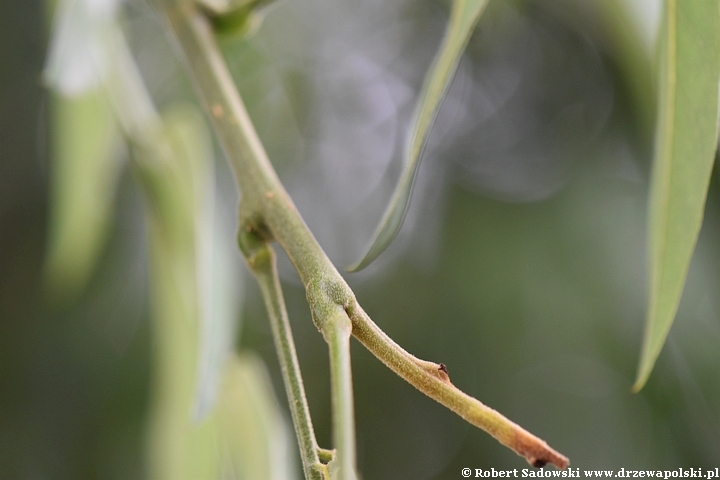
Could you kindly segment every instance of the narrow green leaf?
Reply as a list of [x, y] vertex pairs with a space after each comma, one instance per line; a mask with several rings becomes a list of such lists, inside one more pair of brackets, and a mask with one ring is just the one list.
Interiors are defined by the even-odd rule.
[[52, 110], [52, 168], [48, 250], [45, 265], [45, 276], [50, 295], [54, 301], [67, 301], [79, 293], [87, 282], [106, 238], [120, 165], [120, 136], [112, 111], [103, 93], [98, 88], [79, 95], [70, 97], [59, 94], [53, 95]]
[[48, 7], [53, 13], [53, 23], [47, 59], [43, 74], [44, 81], [53, 93], [51, 107], [52, 167], [48, 249], [45, 264], [45, 281], [52, 301], [66, 302], [79, 294], [87, 282], [104, 244], [108, 228], [120, 166], [120, 133], [107, 94], [102, 85], [108, 57], [102, 34], [112, 22], [112, 15], [118, 4], [118, 0], [103, 0], [97, 4], [103, 8], [89, 8], [86, 2], [71, 0], [48, 1]]
[[[206, 208], [206, 213], [200, 226], [200, 283], [203, 287], [199, 353], [199, 373], [196, 396], [195, 419], [199, 420], [209, 413], [215, 405], [222, 371], [234, 344], [237, 340], [236, 335], [243, 298], [242, 266], [235, 239], [234, 218], [228, 214], [226, 219], [221, 213], [223, 207], [217, 202], [223, 199], [216, 195], [215, 208]], [[212, 152], [208, 151], [208, 162], [212, 164]]]
[[254, 479], [283, 480], [297, 478], [294, 442], [290, 430], [285, 421], [265, 365], [257, 356], [248, 353], [238, 356], [231, 356], [226, 368], [218, 404], [219, 436], [222, 460], [222, 478], [231, 480]]
[[370, 247], [364, 257], [353, 266], [348, 267], [348, 271], [357, 271], [363, 269], [382, 253], [398, 233], [406, 212], [419, 163], [426, 143], [429, 132], [436, 117], [442, 100], [451, 83], [468, 40], [488, 0], [454, 0], [447, 30], [441, 47], [426, 77], [415, 112], [411, 134], [404, 155], [404, 170], [394, 193], [374, 234]]
[[153, 401], [149, 433], [149, 478], [173, 479], [218, 478], [218, 465], [215, 439], [214, 417], [206, 418], [200, 423], [193, 420], [198, 372], [198, 333], [202, 310], [202, 279], [200, 273], [200, 241], [197, 230], [205, 210], [203, 204], [207, 198], [209, 167], [208, 161], [209, 141], [199, 114], [191, 109], [176, 108], [163, 115], [161, 125], [149, 126], [144, 143], [138, 143], [137, 170], [146, 199], [150, 269], [150, 283], [154, 341]]
[[643, 387], [662, 348], [677, 311], [690, 262], [702, 222], [704, 208], [718, 137], [718, 80], [720, 76], [720, 16], [718, 2], [714, 0], [699, 0], [687, 1], [667, 0], [660, 40], [659, 85], [659, 103], [653, 172], [651, 182], [649, 236], [649, 298], [646, 330], [636, 382], [633, 388], [636, 392]]

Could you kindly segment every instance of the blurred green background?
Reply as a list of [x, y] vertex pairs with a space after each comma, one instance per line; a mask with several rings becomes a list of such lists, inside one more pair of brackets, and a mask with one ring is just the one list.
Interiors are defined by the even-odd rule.
[[[651, 53], [655, 2], [645, 2], [631, 19], [638, 28], [636, 35], [597, 2], [519, 1], [492, 2], [481, 20], [431, 134], [406, 222], [397, 241], [365, 272], [346, 276], [366, 311], [393, 339], [420, 358], [445, 363], [455, 384], [550, 443], [581, 469], [627, 469], [714, 468], [720, 466], [720, 267], [717, 176], [713, 175], [705, 221], [678, 316], [647, 388], [631, 395], [644, 322], [646, 204], [651, 140], [646, 96], [651, 96], [650, 65], [626, 60]], [[32, 0], [0, 1], [0, 391], [0, 479], [144, 478], [151, 363], [145, 234], [139, 189], [127, 168], [121, 174], [108, 242], [82, 298], [61, 307], [51, 307], [41, 285], [46, 242], [51, 162], [49, 98], [41, 83], [49, 26], [43, 2]], [[277, 0], [267, 11], [261, 30], [246, 43], [229, 38], [221, 43], [256, 127], [283, 181], [322, 246], [339, 268], [354, 262], [366, 244], [399, 175], [399, 159], [417, 91], [442, 35], [448, 4], [432, 0], [372, 1]], [[462, 468], [526, 468], [524, 460], [400, 380], [355, 342], [353, 352], [359, 467], [364, 479], [454, 479]], [[322, 446], [331, 446], [327, 348], [311, 321], [301, 286], [287, 259], [280, 258], [287, 301], [318, 440]], [[155, 15], [143, 0], [131, 0], [123, 6], [124, 26], [156, 104], [193, 96]], [[247, 281], [236, 347], [257, 351], [267, 363], [281, 404], [286, 399], [258, 287]], [[237, 195], [218, 149], [217, 173], [223, 208], [231, 219]]]

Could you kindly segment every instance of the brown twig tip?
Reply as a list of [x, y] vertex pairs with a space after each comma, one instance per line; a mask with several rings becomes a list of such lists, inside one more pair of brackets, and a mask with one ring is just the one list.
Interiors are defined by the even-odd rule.
[[545, 442], [526, 431], [522, 430], [516, 432], [515, 443], [512, 447], [518, 454], [524, 457], [534, 467], [541, 468], [548, 464], [551, 464], [562, 470], [566, 469], [569, 465], [569, 459], [553, 449]]

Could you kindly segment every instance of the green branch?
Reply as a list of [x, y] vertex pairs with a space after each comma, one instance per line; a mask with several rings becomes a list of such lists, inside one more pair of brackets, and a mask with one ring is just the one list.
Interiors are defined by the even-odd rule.
[[[332, 479], [356, 480], [355, 430], [351, 363], [350, 352], [350, 338], [352, 334], [352, 324], [347, 314], [342, 306], [331, 301], [316, 303], [312, 311], [316, 324], [322, 333], [329, 347], [333, 436], [336, 452], [335, 458], [329, 465]], [[322, 292], [314, 292], [313, 298], [326, 298]]]
[[[568, 465], [568, 460], [539, 439], [475, 399], [463, 393], [451, 384], [443, 365], [419, 360], [404, 350], [379, 329], [359, 306], [352, 291], [327, 257], [305, 224], [277, 177], [259, 140], [217, 45], [208, 19], [189, 0], [178, 4], [171, 0], [155, 0], [167, 16], [199, 98], [209, 116], [235, 174], [242, 193], [240, 212], [240, 227], [259, 235], [265, 241], [276, 240], [287, 253], [304, 284], [315, 324], [330, 343], [331, 352], [344, 350], [345, 346], [334, 345], [336, 335], [341, 335], [340, 326], [347, 324], [338, 320], [338, 306], [351, 321], [352, 332], [368, 349], [400, 376], [423, 392], [490, 434], [536, 466], [551, 463], [562, 469]], [[349, 358], [338, 363], [338, 382], [350, 382]], [[334, 384], [338, 395], [348, 395], [348, 388]], [[342, 443], [349, 433], [345, 431], [334, 440]], [[339, 399], [344, 408], [352, 404]], [[351, 453], [337, 452], [339, 458]], [[335, 411], [334, 418], [345, 415]], [[347, 463], [353, 457], [345, 457]]]
[[340, 310], [332, 322], [335, 323], [325, 336], [329, 346], [330, 358], [330, 371], [332, 410], [333, 438], [336, 450], [336, 457], [330, 464], [331, 477], [344, 480], [357, 480], [356, 469], [355, 424], [350, 349], [350, 341], [352, 326], [344, 311]]
[[251, 232], [242, 230], [239, 236], [239, 244], [249, 266], [260, 286], [269, 316], [275, 345], [278, 355], [291, 413], [297, 436], [305, 478], [318, 479], [329, 479], [328, 467], [321, 462], [318, 455], [319, 451], [306, 398], [298, 360], [278, 275], [275, 254], [271, 247]]
[[567, 458], [553, 449], [540, 439], [478, 400], [464, 393], [452, 384], [445, 365], [418, 359], [399, 346], [375, 325], [359, 305], [355, 305], [347, 311], [353, 323], [353, 335], [371, 352], [397, 374], [419, 390], [454, 412], [470, 423], [484, 430], [501, 443], [525, 458], [530, 464], [538, 468], [550, 463], [563, 470], [569, 463]]

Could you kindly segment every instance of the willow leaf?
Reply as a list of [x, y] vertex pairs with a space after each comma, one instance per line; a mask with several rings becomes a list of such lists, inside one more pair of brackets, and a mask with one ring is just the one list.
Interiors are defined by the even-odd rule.
[[120, 136], [109, 105], [102, 93], [96, 89], [71, 97], [58, 94], [53, 95], [52, 116], [53, 162], [52, 166], [49, 240], [45, 269], [46, 280], [53, 299], [58, 301], [72, 299], [83, 289], [90, 276], [107, 236], [116, 185], [119, 177], [120, 163], [119, 148]]
[[689, 266], [701, 226], [705, 202], [717, 143], [718, 97], [718, 79], [720, 75], [720, 15], [717, 0], [676, 1], [668, 0], [666, 4], [660, 41], [659, 84], [659, 102], [654, 163], [651, 183], [649, 235], [649, 266], [650, 270], [648, 311], [645, 335], [636, 382], [633, 388], [636, 392], [645, 384], [664, 343], [677, 311]]
[[219, 435], [222, 469], [222, 478], [235, 480], [248, 479], [289, 480], [297, 478], [294, 451], [294, 440], [283, 417], [282, 410], [274, 393], [273, 386], [265, 365], [261, 359], [253, 354], [246, 353], [239, 356], [231, 355], [226, 366], [218, 403]]
[[218, 478], [217, 452], [214, 445], [215, 429], [213, 416], [196, 423], [192, 417], [197, 381], [198, 332], [202, 309], [202, 280], [199, 270], [200, 243], [197, 233], [200, 218], [205, 212], [203, 204], [207, 198], [210, 146], [201, 117], [191, 109], [174, 108], [163, 115], [161, 125], [149, 126], [145, 143], [138, 142], [136, 170], [143, 185], [147, 212], [151, 300], [154, 334], [154, 386], [149, 441], [150, 454], [149, 478], [165, 479]]
[[88, 2], [79, 0], [61, 0], [57, 2], [48, 0], [49, 10], [53, 11], [53, 23], [47, 59], [43, 74], [44, 83], [52, 90], [51, 116], [52, 128], [52, 165], [49, 239], [45, 270], [45, 278], [52, 300], [62, 302], [71, 300], [80, 293], [88, 281], [104, 245], [110, 224], [114, 195], [120, 172], [121, 136], [111, 105], [102, 86], [106, 71], [108, 56], [102, 34], [112, 22], [112, 17], [119, 3], [117, 0], [103, 0], [97, 3], [103, 8], [89, 8]]
[[414, 181], [429, 132], [436, 117], [442, 100], [450, 85], [470, 36], [488, 0], [454, 0], [447, 30], [441, 47], [426, 77], [415, 112], [411, 134], [405, 151], [404, 170], [394, 193], [374, 234], [370, 247], [362, 260], [348, 268], [349, 272], [363, 269], [382, 253], [398, 233], [407, 209]]
[[[199, 357], [199, 375], [197, 381], [195, 419], [200, 420], [210, 413], [216, 402], [222, 371], [235, 342], [243, 296], [243, 290], [240, 259], [235, 241], [234, 224], [230, 215], [222, 215], [221, 197], [216, 195], [214, 205], [209, 202], [205, 204], [206, 215], [198, 226], [200, 237], [200, 284], [203, 288], [203, 308], [201, 315]], [[207, 152], [209, 165], [212, 165], [212, 150]], [[209, 135], [206, 143], [211, 146]]]

